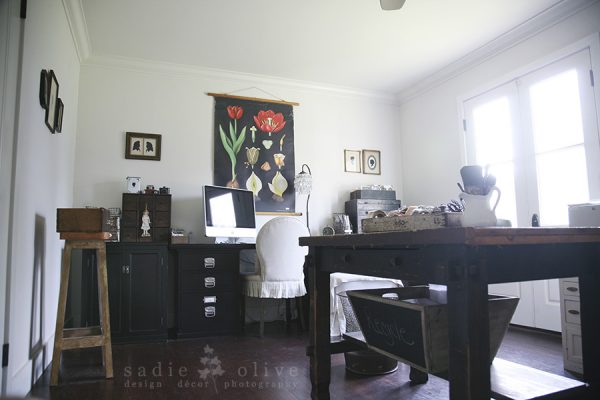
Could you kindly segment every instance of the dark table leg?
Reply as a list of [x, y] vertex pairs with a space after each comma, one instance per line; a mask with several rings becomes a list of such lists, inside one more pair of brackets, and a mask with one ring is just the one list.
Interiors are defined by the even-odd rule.
[[585, 270], [579, 277], [581, 320], [584, 379], [590, 386], [593, 398], [600, 398], [600, 362], [600, 343], [597, 336], [600, 332], [600, 297], [598, 293], [600, 286], [600, 248], [594, 245], [590, 247], [585, 261], [588, 266]]
[[481, 255], [470, 254], [467, 258], [470, 262], [449, 266], [448, 298], [449, 364], [450, 400], [490, 400], [489, 328], [487, 283], [484, 262], [480, 259]]
[[310, 327], [309, 331], [310, 343], [309, 353], [310, 359], [311, 398], [321, 400], [330, 398], [329, 389], [331, 371], [330, 338], [330, 328], [329, 321], [330, 317], [329, 300], [330, 273], [320, 271], [313, 254], [306, 256], [306, 262], [308, 265], [310, 288]]

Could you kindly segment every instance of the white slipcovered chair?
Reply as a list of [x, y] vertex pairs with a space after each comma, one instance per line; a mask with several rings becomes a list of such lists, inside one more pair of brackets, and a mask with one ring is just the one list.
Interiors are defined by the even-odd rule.
[[[256, 274], [244, 275], [243, 294], [248, 297], [286, 299], [296, 298], [300, 299], [307, 293], [304, 281], [303, 265], [305, 257], [308, 252], [308, 248], [299, 246], [299, 237], [310, 235], [307, 227], [297, 219], [292, 217], [277, 217], [265, 223], [258, 233], [256, 240]], [[260, 337], [264, 332], [264, 322], [263, 309], [261, 300], [260, 331]], [[300, 321], [302, 322], [301, 302], [297, 300]]]

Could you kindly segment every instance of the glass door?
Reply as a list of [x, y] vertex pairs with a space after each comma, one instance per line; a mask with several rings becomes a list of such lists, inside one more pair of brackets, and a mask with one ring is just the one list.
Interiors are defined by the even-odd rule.
[[[568, 204], [586, 202], [593, 198], [600, 198], [600, 147], [596, 122], [589, 49], [585, 49], [537, 70], [517, 78], [464, 102], [465, 134], [467, 163], [489, 166], [489, 171], [497, 177], [497, 186], [502, 190], [502, 198], [496, 212], [498, 218], [510, 220], [513, 226], [530, 226], [533, 213], [539, 214], [541, 226], [568, 226]], [[559, 289], [557, 280], [497, 285], [493, 285], [489, 291], [520, 296], [521, 300], [512, 323], [560, 331]]]
[[542, 226], [568, 226], [568, 204], [585, 202], [598, 197], [598, 172], [600, 147], [598, 143], [598, 134], [595, 119], [595, 109], [592, 84], [590, 74], [590, 60], [589, 51], [583, 50], [538, 71], [529, 74], [518, 80], [524, 129], [526, 133], [522, 146], [527, 147], [525, 164], [531, 176], [527, 178], [530, 183], [529, 200], [533, 207], [532, 212], [538, 212]]

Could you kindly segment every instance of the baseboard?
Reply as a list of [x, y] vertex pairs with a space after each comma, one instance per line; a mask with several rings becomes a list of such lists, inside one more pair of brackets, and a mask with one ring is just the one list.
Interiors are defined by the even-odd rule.
[[509, 324], [509, 329], [524, 332], [538, 333], [542, 334], [546, 334], [551, 336], [560, 337], [562, 336], [561, 332], [559, 332], [533, 327], [514, 324], [510, 323], [512, 324]]

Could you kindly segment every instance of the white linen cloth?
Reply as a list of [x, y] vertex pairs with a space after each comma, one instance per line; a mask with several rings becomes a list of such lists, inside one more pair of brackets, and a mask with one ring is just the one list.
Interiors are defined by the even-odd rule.
[[338, 298], [335, 294], [335, 288], [342, 283], [353, 281], [373, 280], [379, 280], [392, 281], [402, 286], [402, 281], [400, 280], [369, 276], [343, 273], [332, 273], [330, 276], [330, 336], [338, 336], [345, 333], [346, 321], [341, 304]]

